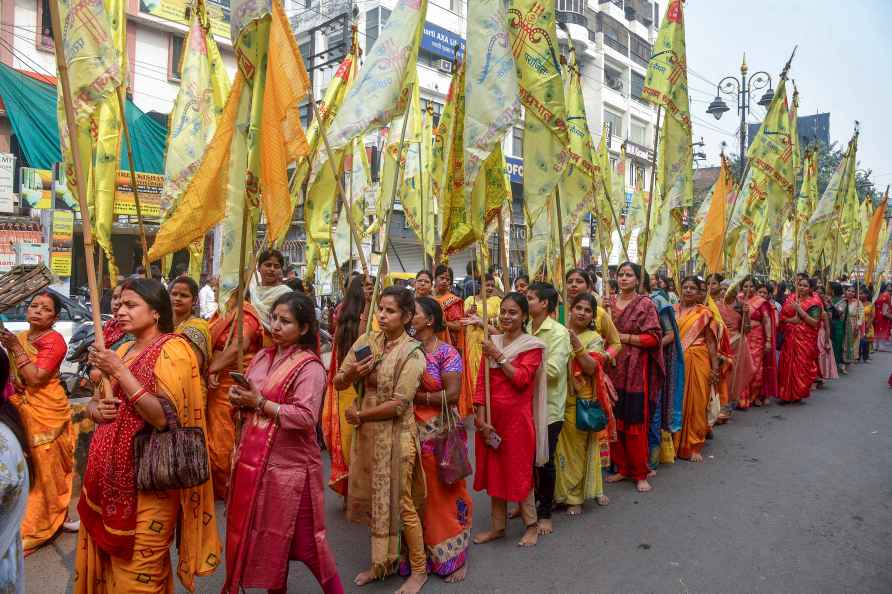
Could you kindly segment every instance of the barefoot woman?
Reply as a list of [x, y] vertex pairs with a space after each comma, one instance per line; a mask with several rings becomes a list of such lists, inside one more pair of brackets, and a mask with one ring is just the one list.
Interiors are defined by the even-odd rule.
[[[425, 497], [424, 473], [421, 466], [417, 427], [412, 404], [421, 381], [426, 362], [419, 343], [405, 332], [415, 313], [415, 303], [410, 290], [388, 286], [382, 293], [376, 314], [382, 331], [364, 334], [353, 345], [334, 379], [335, 389], [342, 390], [353, 383], [362, 382], [362, 388], [354, 406], [346, 411], [346, 420], [355, 426], [348, 483], [347, 516], [353, 522], [368, 524], [371, 530], [371, 568], [358, 574], [353, 583], [360, 587], [397, 571], [401, 540], [407, 547], [412, 573], [397, 593], [416, 594], [428, 580], [423, 533], [418, 511]], [[372, 352], [357, 359], [357, 352]]]
[[519, 546], [534, 546], [538, 538], [537, 515], [533, 492], [533, 460], [540, 466], [548, 461], [546, 375], [544, 363], [544, 343], [523, 331], [530, 313], [528, 303], [521, 293], [511, 292], [501, 302], [499, 321], [502, 334], [484, 342], [484, 365], [490, 365], [491, 423], [487, 423], [485, 409], [486, 402], [483, 369], [479, 374], [474, 399], [476, 411], [476, 470], [474, 480], [475, 490], [488, 492], [491, 498], [492, 530], [476, 534], [474, 541], [479, 544], [504, 537], [507, 521], [507, 501], [521, 502], [521, 513], [526, 529]]
[[648, 472], [648, 405], [653, 387], [661, 383], [664, 371], [661, 344], [662, 332], [656, 308], [649, 297], [636, 292], [642, 273], [640, 266], [627, 261], [618, 267], [617, 280], [620, 293], [611, 297], [608, 304], [623, 345], [614, 365], [608, 372], [619, 397], [613, 411], [617, 420], [618, 440], [611, 444], [611, 459], [615, 463], [617, 472], [607, 478], [607, 482], [617, 482], [625, 479], [634, 480], [639, 492], [650, 491], [652, 487], [647, 480]]

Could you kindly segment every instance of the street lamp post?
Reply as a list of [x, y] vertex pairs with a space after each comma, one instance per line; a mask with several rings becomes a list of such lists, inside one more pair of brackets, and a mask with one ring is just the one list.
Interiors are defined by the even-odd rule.
[[736, 96], [738, 112], [740, 116], [740, 177], [745, 170], [747, 131], [746, 117], [750, 112], [753, 93], [768, 86], [767, 90], [757, 102], [759, 106], [767, 107], [773, 99], [774, 94], [770, 75], [764, 71], [757, 72], [748, 78], [748, 69], [745, 54], [740, 68], [740, 80], [733, 76], [728, 76], [722, 79], [717, 85], [717, 94], [706, 111], [718, 120], [730, 109], [720, 94]]

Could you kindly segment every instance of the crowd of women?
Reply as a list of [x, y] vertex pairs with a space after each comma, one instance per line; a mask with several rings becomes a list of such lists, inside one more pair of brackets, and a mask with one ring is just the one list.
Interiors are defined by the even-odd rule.
[[[607, 281], [579, 268], [566, 273], [563, 300], [554, 285], [518, 277], [511, 291], [501, 290], [492, 274], [478, 279], [479, 294], [462, 299], [453, 292], [454, 279], [448, 266], [418, 273], [411, 289], [388, 286], [372, 304], [375, 279], [354, 273], [332, 317], [333, 341], [327, 373], [321, 358], [317, 309], [310, 297], [282, 286], [283, 256], [273, 249], [260, 255], [257, 280], [241, 301], [237, 293], [209, 322], [194, 315], [199, 289], [193, 280], [179, 276], [166, 288], [156, 280], [128, 279], [113, 290], [113, 317], [102, 329], [106, 347], [89, 351], [96, 394], [86, 409], [95, 425], [74, 520], [68, 517], [74, 470], [74, 437], [70, 407], [57, 378], [66, 343], [53, 328], [61, 307], [51, 292], [35, 296], [28, 308], [29, 330], [18, 336], [0, 329], [0, 498], [0, 587], [24, 583], [22, 552], [31, 553], [63, 530], [77, 531], [74, 592], [172, 592], [171, 544], [178, 546], [176, 574], [186, 589], [224, 565], [226, 594], [253, 587], [284, 593], [291, 559], [306, 563], [326, 594], [344, 591], [326, 535], [323, 505], [325, 484], [342, 499], [347, 518], [370, 527], [370, 563], [353, 581], [357, 587], [399, 572], [407, 578], [398, 593], [415, 594], [433, 573], [452, 583], [465, 579], [471, 546], [507, 537], [510, 517], [524, 522], [518, 545], [532, 546], [555, 529], [551, 517], [558, 509], [577, 517], [588, 503], [607, 506], [604, 484], [630, 480], [639, 492], [650, 492], [658, 466], [680, 460], [702, 461], [704, 447], [718, 426], [751, 407], [804, 402], [814, 389], [889, 344], [892, 312], [888, 287], [874, 302], [867, 286], [841, 286], [799, 274], [791, 292], [748, 277], [733, 287], [719, 275], [682, 278], [678, 296], [671, 280], [661, 278], [652, 286], [637, 264], [624, 262]], [[474, 529], [471, 487], [490, 496], [490, 525]], [[326, 482], [317, 431], [320, 427], [332, 468]], [[475, 428], [474, 464], [470, 459], [466, 426]], [[218, 526], [216, 500], [225, 502], [225, 518]], [[152, 439], [169, 434], [167, 450]]]

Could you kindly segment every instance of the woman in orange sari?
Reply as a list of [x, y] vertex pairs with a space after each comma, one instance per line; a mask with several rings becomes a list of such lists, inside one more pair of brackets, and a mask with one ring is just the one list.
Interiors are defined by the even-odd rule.
[[[50, 540], [65, 523], [72, 491], [74, 452], [74, 438], [70, 421], [71, 411], [68, 398], [59, 380], [59, 369], [67, 351], [64, 338], [52, 328], [61, 309], [61, 301], [55, 294], [45, 291], [32, 298], [26, 314], [30, 329], [17, 336], [4, 329], [0, 331], [0, 341], [7, 350], [14, 367], [13, 377], [16, 393], [10, 400], [18, 410], [26, 430], [31, 457], [35, 472], [21, 529], [23, 545], [27, 555]], [[78, 528], [77, 522], [68, 525], [75, 532]]]
[[[236, 298], [238, 292], [234, 291], [229, 299], [225, 316], [218, 310], [210, 320], [210, 329], [213, 351], [208, 371], [207, 409], [208, 445], [214, 494], [217, 499], [226, 500], [231, 468], [231, 458], [235, 443], [235, 426], [233, 412], [228, 396], [230, 388], [235, 384], [228, 373], [238, 370], [238, 333]], [[247, 297], [243, 305], [243, 354], [242, 369], [247, 368], [253, 356], [262, 346], [263, 328], [260, 316]]]
[[78, 509], [81, 518], [73, 590], [77, 594], [99, 594], [123, 592], [130, 594], [166, 594], [174, 592], [170, 545], [176, 540], [178, 551], [177, 574], [184, 588], [195, 591], [195, 576], [210, 575], [220, 562], [221, 547], [217, 530], [212, 488], [209, 480], [195, 487], [160, 491], [137, 490], [133, 441], [140, 432], [167, 429], [169, 419], [176, 418], [183, 428], [197, 428], [207, 435], [202, 408], [202, 388], [196, 356], [187, 339], [174, 335], [170, 296], [159, 282], [143, 278], [125, 281], [118, 317], [126, 331], [136, 338], [114, 351], [93, 349], [88, 361], [111, 380], [113, 397], [90, 400], [86, 411], [97, 426], [91, 442]]
[[796, 292], [788, 297], [781, 311], [781, 320], [784, 330], [784, 338], [779, 365], [779, 375], [780, 381], [778, 398], [781, 404], [800, 402], [809, 397], [812, 385], [818, 376], [818, 346], [817, 339], [823, 310], [821, 298], [813, 293], [816, 283], [805, 274], [797, 275]]
[[264, 588], [273, 594], [285, 594], [290, 559], [303, 561], [315, 576], [325, 594], [343, 594], [344, 590], [326, 537], [324, 511], [324, 492], [321, 457], [315, 431], [325, 383], [325, 372], [318, 354], [318, 329], [313, 302], [305, 294], [293, 292], [279, 297], [270, 307], [270, 333], [273, 346], [260, 351], [254, 358], [247, 372], [248, 386], [234, 386], [230, 395], [231, 402], [246, 413], [246, 421], [238, 446], [227, 507], [226, 581], [222, 591], [226, 594], [235, 594], [249, 588]]
[[353, 426], [346, 422], [346, 410], [352, 406], [357, 396], [354, 386], [350, 385], [341, 390], [336, 390], [333, 383], [334, 378], [352, 346], [358, 337], [366, 331], [362, 321], [367, 314], [368, 306], [364, 286], [365, 278], [361, 275], [355, 275], [350, 281], [343, 300], [337, 307], [333, 316], [333, 336], [332, 349], [328, 373], [327, 388], [322, 414], [322, 426], [323, 438], [330, 455], [331, 465], [329, 487], [346, 498], [347, 492], [350, 452], [353, 436]]
[[[467, 453], [467, 435], [456, 408], [462, 381], [462, 359], [455, 348], [439, 340], [435, 334], [444, 327], [442, 311], [436, 301], [429, 297], [416, 297], [412, 326], [425, 354], [426, 365], [422, 380], [414, 400], [414, 410], [421, 448], [421, 462], [425, 474], [427, 495], [421, 517], [428, 571], [442, 577], [449, 583], [456, 583], [465, 579], [473, 508], [472, 501], [468, 494], [464, 477], [448, 485], [441, 479], [435, 447], [438, 438], [452, 426], [461, 439], [461, 445]], [[404, 575], [408, 568], [402, 565], [401, 571]]]
[[719, 383], [720, 373], [717, 343], [718, 323], [711, 310], [700, 302], [701, 279], [688, 275], [681, 283], [682, 293], [680, 302], [674, 306], [685, 360], [685, 379], [682, 430], [674, 435], [677, 457], [695, 462], [703, 462], [702, 451], [709, 428], [707, 412], [712, 389]]
[[462, 299], [451, 292], [453, 277], [452, 269], [442, 264], [435, 268], [435, 289], [433, 297], [437, 300], [443, 310], [446, 329], [437, 335], [439, 339], [453, 346], [463, 355], [464, 341], [464, 311]]
[[[750, 383], [741, 390], [737, 404], [737, 410], [747, 410], [751, 405], [762, 406], [765, 402], [763, 392], [766, 364], [772, 365], [774, 355], [774, 340], [772, 324], [773, 316], [770, 302], [758, 295], [756, 283], [752, 276], [748, 276], [742, 282], [741, 287], [742, 291], [738, 298], [744, 317], [743, 330], [750, 353], [754, 368], [754, 374]], [[772, 361], [767, 361], [770, 356]]]

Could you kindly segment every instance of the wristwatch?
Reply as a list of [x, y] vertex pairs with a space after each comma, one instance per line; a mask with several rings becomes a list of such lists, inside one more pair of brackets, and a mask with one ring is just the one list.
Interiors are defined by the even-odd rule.
[[506, 357], [503, 354], [500, 359], [496, 361], [496, 364], [500, 367], [502, 367], [507, 361]]

